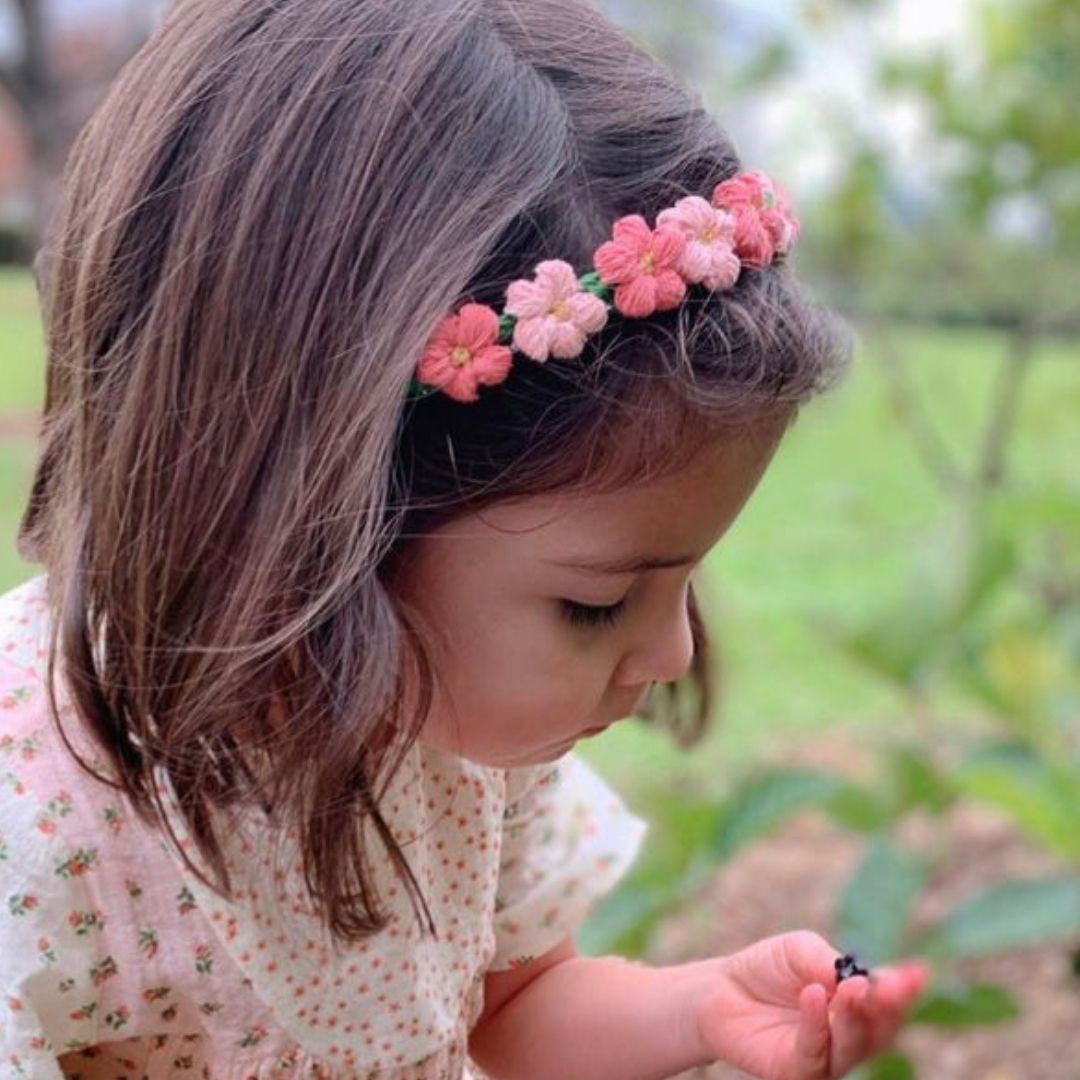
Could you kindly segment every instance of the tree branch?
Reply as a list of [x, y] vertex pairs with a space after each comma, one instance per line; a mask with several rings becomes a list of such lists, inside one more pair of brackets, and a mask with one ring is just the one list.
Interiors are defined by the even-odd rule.
[[978, 467], [975, 476], [979, 490], [990, 490], [1000, 486], [1004, 480], [1006, 453], [1016, 426], [1023, 382], [1030, 368], [1038, 333], [1030, 320], [1022, 320], [1011, 332], [1008, 353], [1001, 363], [992, 408], [984, 433]]
[[956, 493], [965, 491], [968, 485], [962, 471], [927, 414], [920, 404], [910, 382], [904, 361], [882, 318], [873, 318], [871, 338], [877, 346], [886, 378], [891, 403], [896, 414], [912, 439], [916, 450], [930, 474], [947, 492]]

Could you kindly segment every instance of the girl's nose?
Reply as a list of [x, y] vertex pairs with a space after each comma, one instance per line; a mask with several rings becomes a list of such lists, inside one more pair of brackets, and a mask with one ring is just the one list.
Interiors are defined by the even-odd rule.
[[632, 646], [625, 656], [620, 671], [619, 684], [634, 685], [652, 682], [674, 682], [683, 677], [689, 669], [694, 655], [694, 643], [688, 604], [688, 590], [684, 589], [674, 602], [669, 600], [667, 612], [656, 617], [648, 616]]

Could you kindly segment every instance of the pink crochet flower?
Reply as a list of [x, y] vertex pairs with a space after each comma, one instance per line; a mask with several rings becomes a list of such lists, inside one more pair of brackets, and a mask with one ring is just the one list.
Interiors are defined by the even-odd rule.
[[497, 313], [489, 306], [476, 303], [466, 303], [455, 313], [444, 318], [433, 333], [417, 366], [417, 381], [439, 387], [452, 398], [461, 402], [474, 402], [478, 400], [477, 386], [500, 384], [508, 375], [513, 356], [507, 346], [497, 344], [499, 321]]
[[734, 251], [735, 218], [729, 211], [715, 208], [701, 196], [688, 196], [677, 201], [674, 207], [665, 209], [658, 215], [657, 222], [660, 226], [668, 225], [681, 229], [686, 239], [686, 244], [677, 269], [688, 283], [703, 283], [710, 291], [730, 288], [738, 278], [741, 266], [740, 260]]
[[608, 316], [606, 304], [598, 297], [581, 289], [573, 266], [562, 260], [545, 260], [536, 265], [534, 282], [523, 279], [512, 282], [506, 290], [507, 302], [503, 311], [517, 318], [513, 335], [513, 343], [519, 350], [537, 362], [546, 362], [550, 356], [566, 359], [578, 356], [584, 347], [586, 335], [597, 331], [605, 325]]
[[594, 254], [594, 265], [604, 283], [615, 286], [614, 304], [623, 315], [636, 318], [647, 317], [657, 310], [667, 310], [677, 307], [685, 295], [687, 284], [676, 268], [681, 258], [686, 241], [682, 231], [669, 225], [651, 230], [642, 215], [634, 214], [619, 218], [613, 225], [613, 240], [601, 244]]
[[767, 175], [759, 171], [740, 174], [717, 185], [714, 190], [712, 200], [714, 206], [730, 210], [735, 216], [735, 250], [745, 264], [758, 268], [768, 265], [776, 254], [787, 254], [797, 237], [800, 226], [797, 218], [791, 213], [786, 195]]

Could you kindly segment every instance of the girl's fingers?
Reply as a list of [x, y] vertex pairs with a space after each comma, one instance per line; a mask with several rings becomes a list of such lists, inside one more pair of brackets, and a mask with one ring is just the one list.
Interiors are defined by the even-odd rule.
[[865, 976], [854, 976], [842, 982], [833, 997], [830, 1007], [832, 1036], [831, 1043], [830, 1077], [843, 1077], [871, 1053], [873, 1035], [865, 1010], [859, 1005], [865, 998], [870, 987]]
[[782, 936], [788, 945], [787, 958], [793, 972], [804, 983], [817, 982], [829, 987], [835, 986], [836, 974], [836, 961], [842, 956], [825, 938], [813, 931], [803, 930], [789, 932]]
[[916, 962], [892, 968], [878, 969], [864, 1003], [864, 1007], [871, 1030], [871, 1053], [876, 1054], [891, 1045], [903, 1023], [905, 1012], [926, 983], [928, 972], [924, 965]]
[[803, 1080], [828, 1080], [830, 1059], [830, 1033], [828, 992], [823, 985], [815, 983], [804, 986], [799, 996], [800, 1019], [794, 1048], [795, 1062], [794, 1075]]

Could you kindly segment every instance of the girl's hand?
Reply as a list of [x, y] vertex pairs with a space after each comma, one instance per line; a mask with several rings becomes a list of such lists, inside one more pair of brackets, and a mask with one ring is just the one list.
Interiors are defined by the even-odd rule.
[[853, 976], [836, 985], [835, 960], [841, 955], [815, 932], [797, 931], [766, 938], [720, 961], [721, 976], [696, 1003], [697, 1027], [707, 1053], [764, 1080], [835, 1080], [891, 1045], [903, 1021], [906, 1010], [925, 985], [929, 971], [917, 961], [872, 971], [871, 977]]

